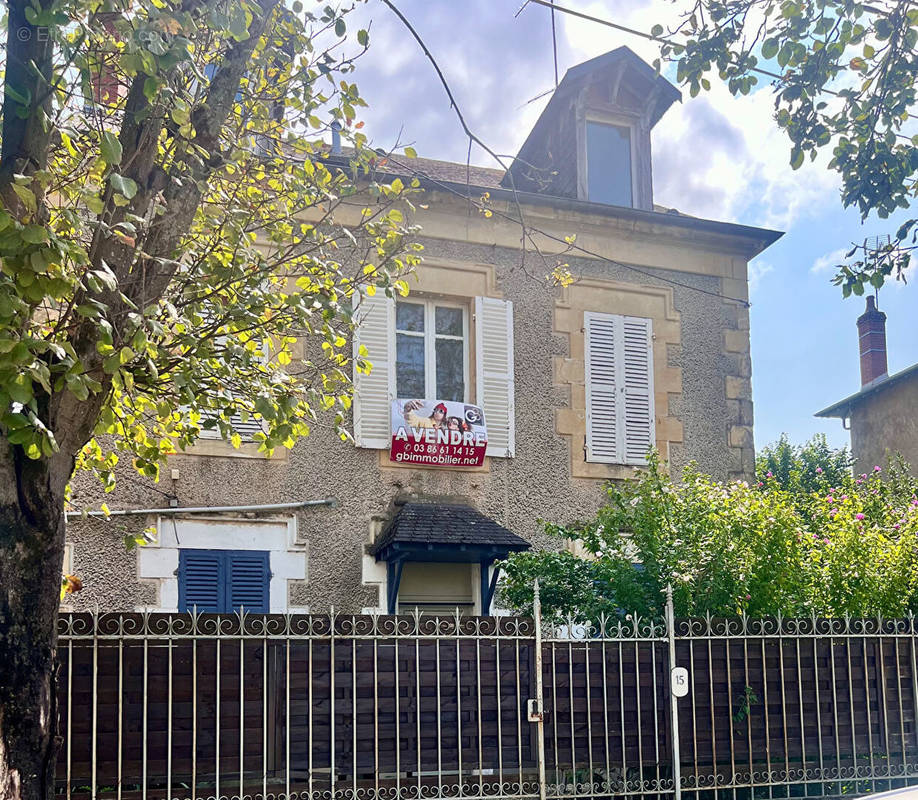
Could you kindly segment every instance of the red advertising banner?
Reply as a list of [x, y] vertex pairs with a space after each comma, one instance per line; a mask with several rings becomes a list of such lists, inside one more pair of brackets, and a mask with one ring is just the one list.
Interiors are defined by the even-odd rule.
[[483, 411], [477, 406], [451, 401], [408, 399], [399, 399], [392, 402], [391, 417], [392, 438], [389, 461], [434, 466], [479, 466], [483, 464], [487, 445], [487, 435]]

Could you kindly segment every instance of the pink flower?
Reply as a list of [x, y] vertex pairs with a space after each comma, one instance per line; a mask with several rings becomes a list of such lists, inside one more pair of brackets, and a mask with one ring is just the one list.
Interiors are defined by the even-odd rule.
[[881, 467], [879, 465], [875, 465], [873, 469], [874, 472], [879, 472], [881, 471]]
[[761, 488], [764, 485], [761, 481], [757, 483], [757, 487]]
[[865, 479], [867, 478], [867, 474], [865, 473], [863, 473], [860, 475], [861, 479]]
[[822, 474], [823, 473], [823, 469], [821, 467], [817, 467], [814, 471], [818, 474]]
[[835, 498], [830, 495], [826, 497], [826, 502], [831, 503], [835, 502]]
[[899, 530], [900, 526], [898, 523], [896, 524], [894, 524], [893, 527], [895, 530]]
[[823, 541], [823, 543], [827, 545], [830, 544], [830, 539], [828, 538], [824, 538]]
[[843, 495], [841, 499], [843, 501], [849, 500], [847, 495]]
[[859, 512], [855, 515], [856, 519], [861, 520], [862, 520], [866, 517], [865, 516], [864, 514]]
[[745, 596], [745, 598], [747, 601], [751, 600], [751, 594], [747, 593]]

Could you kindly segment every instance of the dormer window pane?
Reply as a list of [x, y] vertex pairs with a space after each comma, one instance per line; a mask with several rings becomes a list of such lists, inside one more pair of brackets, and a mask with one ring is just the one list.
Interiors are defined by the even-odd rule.
[[587, 121], [586, 126], [587, 184], [589, 201], [611, 205], [624, 206], [633, 207], [632, 180], [632, 158], [631, 131], [628, 127]]

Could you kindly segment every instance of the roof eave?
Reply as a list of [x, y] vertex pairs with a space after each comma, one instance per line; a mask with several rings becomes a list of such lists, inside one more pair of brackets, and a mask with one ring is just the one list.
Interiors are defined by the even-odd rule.
[[615, 206], [575, 199], [509, 189], [477, 186], [418, 178], [421, 188], [446, 190], [464, 199], [477, 199], [482, 192], [488, 191], [492, 198], [563, 209], [583, 213], [637, 220], [692, 229], [705, 232], [756, 240], [760, 243], [754, 254], [762, 252], [784, 235], [782, 231], [708, 219], [681, 214], [659, 212], [622, 206]]
[[851, 408], [868, 397], [880, 391], [898, 383], [902, 380], [914, 374], [918, 376], [918, 362], [882, 380], [878, 379], [853, 394], [814, 414], [815, 417], [826, 418], [839, 418], [844, 419], [850, 416]]

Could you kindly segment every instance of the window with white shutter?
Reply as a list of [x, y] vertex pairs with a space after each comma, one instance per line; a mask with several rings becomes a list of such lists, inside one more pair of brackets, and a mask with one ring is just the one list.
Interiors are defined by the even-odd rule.
[[513, 307], [510, 301], [478, 296], [475, 307], [475, 332], [477, 402], [484, 412], [488, 438], [487, 456], [495, 457], [513, 457], [515, 445]]
[[647, 452], [655, 443], [655, 421], [653, 393], [652, 332], [651, 319], [587, 312], [584, 320], [587, 446], [587, 462], [645, 465]]
[[395, 363], [395, 302], [380, 292], [372, 296], [361, 296], [356, 311], [358, 324], [354, 334], [354, 359], [358, 359], [361, 345], [366, 348], [367, 354], [364, 358], [372, 364], [370, 374], [354, 372], [355, 393], [353, 406], [354, 422], [354, 437], [358, 447], [384, 449], [390, 446], [390, 405], [393, 398]]
[[[463, 400], [467, 394], [466, 363], [469, 345], [466, 329], [466, 314], [461, 304], [410, 299], [399, 303], [378, 294], [371, 297], [362, 297], [357, 310], [358, 325], [354, 338], [354, 358], [358, 357], [360, 345], [367, 348], [366, 358], [374, 367], [368, 375], [355, 372], [354, 435], [359, 447], [385, 449], [390, 446], [390, 406], [395, 396], [414, 397], [421, 390], [427, 399]], [[488, 435], [487, 455], [494, 457], [512, 457], [514, 452], [514, 402], [513, 315], [512, 302], [479, 296], [475, 301], [474, 361], [476, 370], [476, 403], [483, 408]]]

